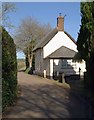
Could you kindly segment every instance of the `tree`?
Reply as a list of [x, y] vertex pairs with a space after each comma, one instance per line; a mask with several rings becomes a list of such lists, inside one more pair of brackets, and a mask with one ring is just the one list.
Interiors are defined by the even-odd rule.
[[94, 2], [86, 2], [84, 3], [85, 2], [81, 3], [81, 17], [82, 15], [81, 24], [82, 22], [81, 26], [80, 31], [78, 35], [77, 46], [77, 48], [81, 56], [81, 58], [85, 60], [86, 62], [87, 78], [86, 77], [87, 81], [86, 85], [87, 83], [88, 85], [89, 86], [94, 85], [94, 84], [92, 84], [93, 82], [94, 81], [91, 76], [92, 76], [90, 70], [91, 72], [91, 65], [90, 67], [91, 61], [92, 56], [94, 56]]
[[42, 38], [43, 37], [51, 30], [51, 26], [49, 24], [45, 25], [41, 25], [36, 19], [31, 17], [26, 17], [28, 18], [25, 18], [22, 20], [20, 25], [16, 31], [17, 31], [14, 40], [15, 38], [15, 42], [16, 44], [18, 49], [22, 50], [25, 54], [26, 58], [26, 68], [31, 67], [32, 67], [33, 52], [32, 51], [34, 47]]
[[1, 7], [0, 5], [0, 22], [1, 26], [5, 27], [9, 27], [9, 28], [13, 26], [10, 22], [8, 22], [9, 19], [8, 14], [12, 12], [15, 12], [16, 8], [15, 10], [15, 4], [10, 2], [4, 2], [3, 2]]

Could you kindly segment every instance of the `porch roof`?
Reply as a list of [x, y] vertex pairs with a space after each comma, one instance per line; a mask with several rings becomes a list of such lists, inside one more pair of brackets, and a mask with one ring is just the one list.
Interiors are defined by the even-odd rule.
[[64, 46], [61, 47], [54, 52], [48, 56], [48, 58], [52, 58], [56, 59], [60, 58], [58, 59], [63, 58], [73, 58], [75, 56], [76, 52], [75, 51], [68, 48]]

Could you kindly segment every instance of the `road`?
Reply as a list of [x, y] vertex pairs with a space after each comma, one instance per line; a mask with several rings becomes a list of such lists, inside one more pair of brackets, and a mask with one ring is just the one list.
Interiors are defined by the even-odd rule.
[[20, 86], [21, 90], [21, 94], [18, 98], [17, 103], [12, 107], [10, 109], [3, 117], [8, 118], [91, 118], [91, 107], [89, 103], [84, 99], [79, 96], [80, 95], [73, 94], [73, 92], [71, 92], [71, 89], [65, 85], [64, 85], [61, 83], [57, 83], [56, 81], [47, 79], [48, 78], [44, 78], [34, 75], [29, 75], [23, 72], [18, 72], [18, 83]]

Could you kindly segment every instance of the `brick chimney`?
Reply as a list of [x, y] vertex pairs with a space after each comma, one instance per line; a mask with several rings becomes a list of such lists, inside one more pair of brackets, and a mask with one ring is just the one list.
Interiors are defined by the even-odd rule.
[[61, 16], [61, 13], [60, 13], [58, 18], [57, 19], [57, 27], [58, 31], [64, 31], [64, 17]]

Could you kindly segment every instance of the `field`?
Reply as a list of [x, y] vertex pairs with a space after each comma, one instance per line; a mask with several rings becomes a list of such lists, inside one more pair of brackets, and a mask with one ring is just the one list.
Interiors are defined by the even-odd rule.
[[25, 59], [17, 59], [17, 67], [18, 71], [24, 69], [25, 69]]

